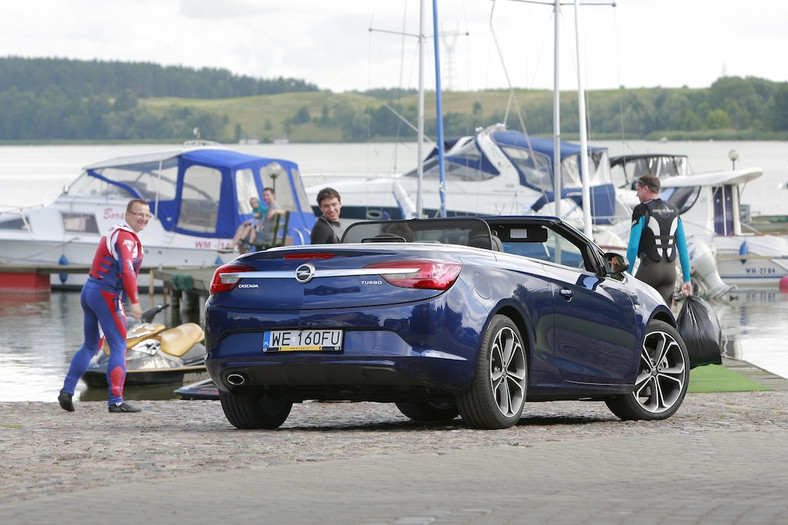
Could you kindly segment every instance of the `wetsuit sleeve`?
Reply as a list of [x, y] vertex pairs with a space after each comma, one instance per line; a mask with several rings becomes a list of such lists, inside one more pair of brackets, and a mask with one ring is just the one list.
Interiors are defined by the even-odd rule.
[[626, 271], [632, 275], [639, 248], [640, 241], [645, 222], [645, 216], [641, 215], [633, 223], [631, 228], [629, 241], [626, 254], [627, 259], [630, 264], [628, 270]]
[[691, 273], [690, 268], [690, 263], [686, 238], [681, 219], [679, 217], [676, 232], [676, 241], [680, 263], [682, 270], [683, 282], [689, 282]]
[[134, 258], [135, 252], [138, 247], [136, 240], [128, 233], [121, 231], [117, 238], [117, 243], [116, 247], [118, 255], [122, 278], [123, 285], [126, 295], [132, 304], [139, 303], [137, 283], [137, 270], [134, 265]]

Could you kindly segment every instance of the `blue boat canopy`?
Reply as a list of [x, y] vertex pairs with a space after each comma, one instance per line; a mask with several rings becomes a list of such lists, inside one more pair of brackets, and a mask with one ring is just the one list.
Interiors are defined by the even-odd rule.
[[241, 223], [251, 217], [252, 210], [249, 201], [252, 196], [261, 199], [263, 188], [270, 187], [274, 189], [278, 206], [289, 213], [287, 237], [292, 238], [294, 244], [309, 244], [309, 233], [317, 217], [308, 202], [297, 164], [287, 160], [261, 157], [216, 147], [200, 148], [118, 158], [85, 167], [83, 174], [66, 190], [70, 196], [103, 197], [107, 199], [140, 198], [148, 201], [152, 212], [159, 220], [164, 230], [198, 237], [231, 239]]

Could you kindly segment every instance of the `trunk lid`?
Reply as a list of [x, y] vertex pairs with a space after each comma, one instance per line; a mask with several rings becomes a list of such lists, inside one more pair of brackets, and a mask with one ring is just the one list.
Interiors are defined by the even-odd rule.
[[317, 246], [267, 250], [237, 259], [234, 264], [247, 266], [250, 270], [236, 273], [238, 283], [229, 290], [211, 295], [211, 301], [214, 306], [231, 306], [238, 309], [263, 310], [300, 310], [373, 307], [426, 300], [439, 295], [452, 286], [454, 281], [440, 289], [398, 286], [389, 282], [401, 272], [406, 272], [420, 264], [434, 265], [438, 273], [450, 269], [459, 273], [460, 261], [454, 250], [447, 246], [409, 243], [404, 251], [402, 243], [376, 243], [372, 244]]

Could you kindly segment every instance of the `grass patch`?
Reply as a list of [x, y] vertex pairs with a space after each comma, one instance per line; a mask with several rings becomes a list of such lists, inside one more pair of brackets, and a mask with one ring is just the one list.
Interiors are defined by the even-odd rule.
[[690, 373], [690, 381], [688, 389], [689, 393], [733, 392], [759, 391], [768, 391], [770, 389], [729, 369], [722, 365], [707, 365], [694, 368]]

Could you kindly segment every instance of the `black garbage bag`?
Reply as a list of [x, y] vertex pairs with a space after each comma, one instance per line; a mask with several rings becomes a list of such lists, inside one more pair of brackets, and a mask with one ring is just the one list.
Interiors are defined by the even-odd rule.
[[690, 362], [690, 368], [711, 364], [721, 364], [722, 342], [722, 334], [718, 317], [709, 304], [702, 299], [693, 295], [686, 298], [677, 318], [678, 330], [686, 344], [688, 350]]

